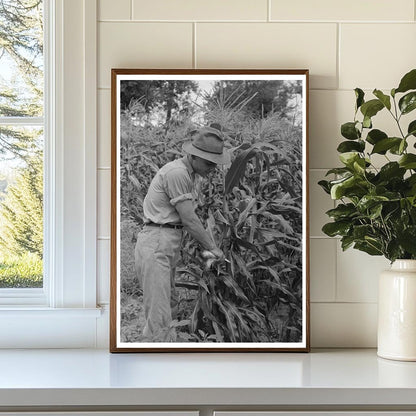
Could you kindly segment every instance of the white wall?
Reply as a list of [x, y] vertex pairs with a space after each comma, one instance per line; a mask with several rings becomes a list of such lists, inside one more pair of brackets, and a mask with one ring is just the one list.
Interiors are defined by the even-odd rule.
[[[311, 335], [313, 347], [376, 347], [377, 279], [379, 271], [387, 267], [389, 262], [353, 251], [342, 253], [338, 240], [326, 238], [320, 230], [326, 220], [325, 211], [333, 206], [332, 202], [316, 184], [323, 177], [326, 169], [337, 165], [337, 146], [340, 123], [353, 120], [354, 112], [354, 87], [361, 87], [370, 93], [375, 88], [390, 90], [395, 87], [403, 74], [416, 66], [416, 43], [415, 0], [142, 0], [99, 0], [98, 5], [98, 207], [98, 280], [99, 302], [104, 305], [109, 303], [110, 224], [110, 68], [271, 68], [275, 69], [310, 68], [310, 164], [311, 274]], [[389, 120], [382, 118], [380, 122], [382, 126], [388, 125]], [[102, 347], [108, 345], [103, 334]]]

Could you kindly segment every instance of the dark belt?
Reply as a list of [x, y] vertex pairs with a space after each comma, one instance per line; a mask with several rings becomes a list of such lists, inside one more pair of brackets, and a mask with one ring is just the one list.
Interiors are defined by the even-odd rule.
[[168, 223], [162, 224], [158, 224], [151, 221], [148, 222], [144, 224], [147, 226], [152, 226], [166, 228], [182, 229], [183, 227], [183, 225], [181, 224], [174, 224]]

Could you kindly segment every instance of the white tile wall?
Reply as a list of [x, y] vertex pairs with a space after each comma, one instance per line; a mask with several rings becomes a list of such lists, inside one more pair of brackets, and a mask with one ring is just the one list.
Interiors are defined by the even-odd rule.
[[389, 0], [368, 0], [364, 1], [360, 0], [339, 1], [327, 0], [271, 0], [271, 18], [274, 20], [297, 20], [318, 21], [322, 20], [337, 21], [344, 21], [348, 20], [359, 21], [413, 21], [414, 0], [395, 0], [394, 2]]
[[335, 302], [336, 298], [336, 282], [334, 278], [336, 274], [336, 255], [338, 242], [336, 239], [318, 238], [312, 238], [310, 241], [310, 298], [311, 302]]
[[311, 344], [315, 347], [347, 347], [356, 348], [360, 347], [364, 348], [376, 346], [377, 336], [377, 304], [373, 303], [369, 304], [365, 303], [318, 303], [316, 302], [311, 304]]
[[97, 273], [98, 277], [97, 288], [97, 298], [99, 304], [108, 304], [110, 296], [110, 238], [104, 239], [99, 239], [97, 243]]
[[380, 272], [388, 268], [390, 263], [383, 256], [370, 256], [363, 252], [356, 250], [351, 250], [342, 251], [340, 244], [337, 244], [337, 283], [336, 300], [340, 302], [377, 302], [378, 288], [378, 276]]
[[[317, 184], [324, 176], [326, 170], [339, 164], [336, 146], [341, 141], [339, 125], [354, 118], [354, 87], [361, 87], [369, 96], [374, 88], [389, 90], [397, 85], [402, 75], [416, 65], [415, 0], [339, 0], [335, 2], [331, 0], [230, 0], [226, 2], [218, 0], [118, 0], [99, 0], [98, 43], [98, 118], [99, 143], [98, 152], [98, 295], [100, 303], [107, 304], [109, 299], [110, 225], [110, 71], [111, 67], [152, 68], [310, 68], [310, 218], [311, 338], [313, 347], [372, 347], [376, 345], [377, 310], [377, 274], [389, 264], [383, 258], [370, 256], [353, 250], [342, 252], [338, 240], [326, 237], [320, 230], [327, 219], [324, 212], [335, 205]], [[391, 132], [393, 124], [387, 113], [374, 118], [375, 127]], [[402, 120], [406, 129], [410, 118]], [[107, 339], [103, 329], [101, 339]]]
[[[312, 88], [336, 88], [336, 65], [337, 25], [329, 23], [312, 25], [299, 23], [295, 24], [257, 23], [201, 23], [196, 26], [196, 64], [198, 68], [282, 68], [286, 69], [299, 68], [310, 68], [310, 81]], [[317, 52], [316, 45], [319, 45], [319, 59], [317, 59]]]
[[312, 90], [310, 93], [310, 145], [309, 158], [310, 168], [323, 168], [327, 169], [333, 167], [341, 165], [336, 149], [338, 145], [343, 139], [340, 133], [340, 125], [345, 122], [354, 120], [354, 115], [355, 91], [320, 90]]
[[97, 177], [98, 201], [98, 210], [97, 214], [98, 228], [98, 238], [110, 238], [110, 222], [111, 200], [111, 173], [110, 169], [99, 169]]
[[111, 165], [111, 93], [110, 89], [103, 89], [98, 91], [97, 108], [99, 118], [97, 128], [98, 134], [100, 139], [97, 145], [97, 150], [98, 166], [102, 168], [109, 168]]
[[374, 24], [340, 24], [340, 88], [352, 89], [358, 86], [372, 90], [376, 88], [381, 89], [389, 89], [398, 86], [401, 76], [416, 66], [416, 27], [415, 23], [407, 24], [398, 24], [392, 23]]
[[98, 5], [98, 20], [130, 20], [131, 16], [131, 0], [116, 0], [118, 1], [110, 0], [99, 0]]
[[226, 0], [200, 0], [196, 1], [192, 0], [133, 0], [133, 19], [138, 20], [196, 20], [200, 21], [213, 20], [219, 21], [230, 20], [248, 20], [246, 21], [260, 20], [267, 21], [267, 16], [268, 4], [267, 0]]
[[111, 68], [192, 68], [192, 52], [193, 36], [192, 23], [165, 23], [101, 22], [99, 26], [98, 65], [98, 84], [100, 88], [111, 88]]

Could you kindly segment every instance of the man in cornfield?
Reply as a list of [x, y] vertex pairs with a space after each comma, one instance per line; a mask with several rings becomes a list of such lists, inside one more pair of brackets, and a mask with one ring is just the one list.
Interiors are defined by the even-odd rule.
[[135, 250], [135, 260], [136, 270], [143, 289], [143, 302], [145, 317], [145, 325], [143, 331], [144, 339], [150, 341], [162, 341], [166, 335], [166, 331], [172, 321], [172, 308], [175, 304], [174, 287], [175, 266], [179, 258], [183, 230], [187, 231], [204, 249], [209, 251], [219, 261], [224, 260], [224, 254], [217, 246], [203, 226], [193, 207], [195, 174], [206, 177], [215, 169], [218, 164], [226, 164], [230, 161], [229, 154], [224, 147], [224, 141], [221, 131], [211, 127], [205, 127], [195, 133], [192, 140], [183, 145], [185, 156], [168, 163], [157, 172], [151, 183], [143, 203], [144, 219], [144, 225], [143, 230], [139, 232]]

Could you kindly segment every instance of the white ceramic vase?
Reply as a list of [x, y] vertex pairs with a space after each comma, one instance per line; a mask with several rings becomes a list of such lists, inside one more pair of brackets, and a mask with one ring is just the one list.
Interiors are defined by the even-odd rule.
[[390, 270], [383, 271], [380, 276], [379, 281], [378, 324], [378, 356], [388, 359], [406, 361], [416, 361], [416, 260], [396, 260], [391, 266]]

